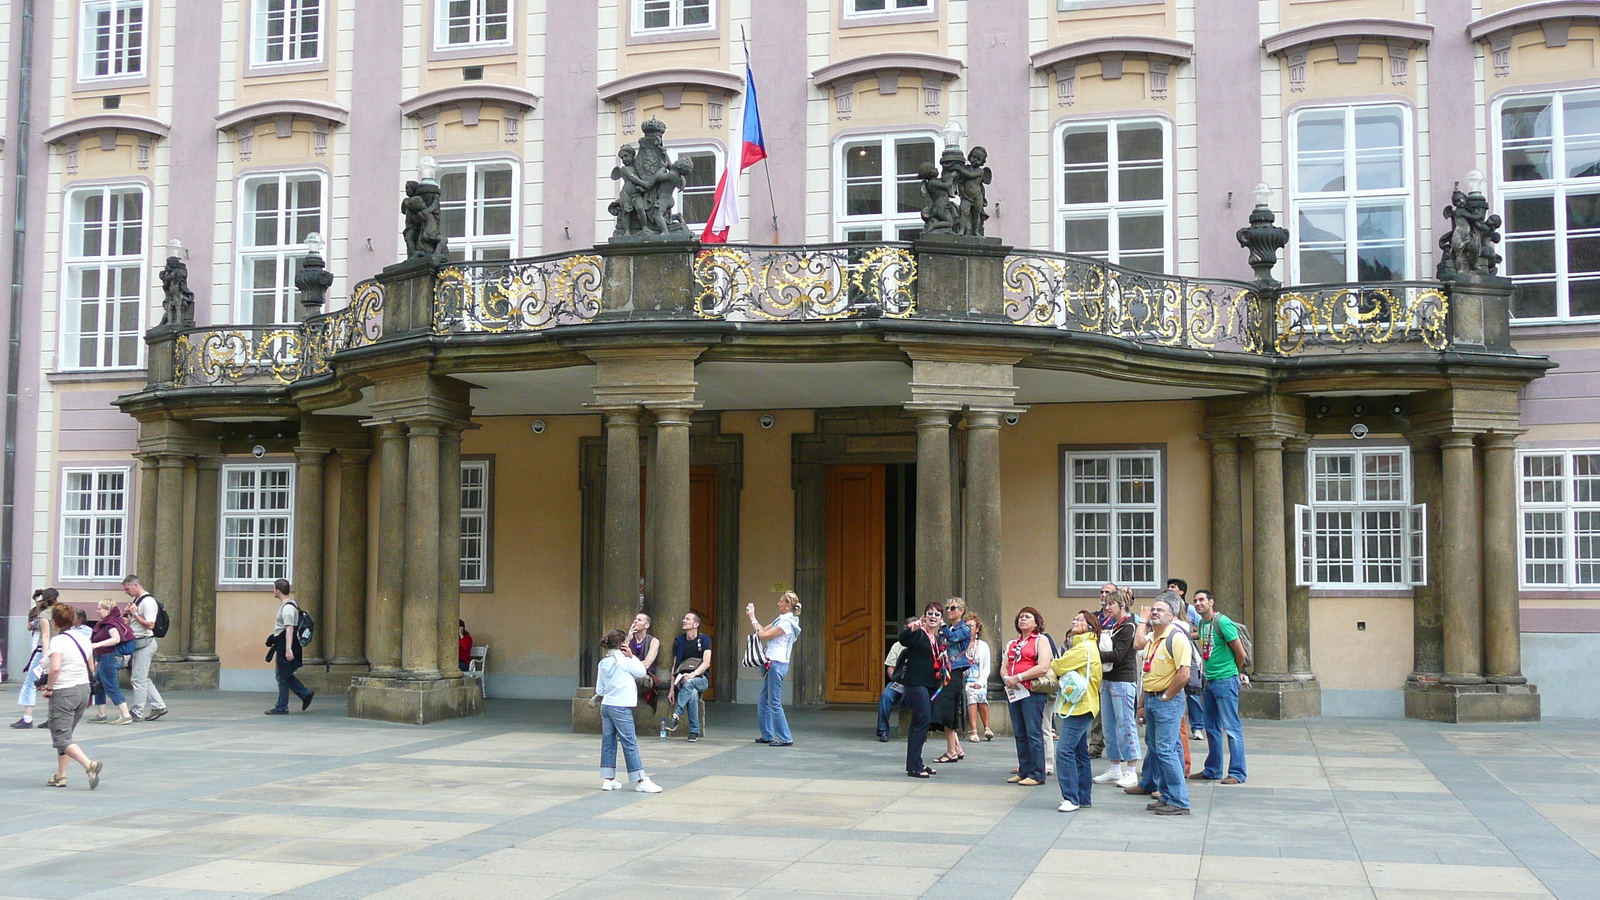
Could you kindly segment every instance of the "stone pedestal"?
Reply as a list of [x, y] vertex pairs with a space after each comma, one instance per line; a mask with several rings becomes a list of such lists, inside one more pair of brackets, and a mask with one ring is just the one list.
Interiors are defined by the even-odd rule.
[[919, 317], [940, 316], [959, 318], [976, 318], [989, 317], [998, 320], [1004, 317], [1003, 277], [1006, 256], [1011, 250], [997, 238], [948, 235], [921, 235], [913, 246], [917, 267], [917, 310]]
[[[601, 713], [598, 705], [591, 707], [589, 701], [595, 691], [592, 687], [579, 688], [572, 702], [572, 733], [601, 734]], [[658, 739], [662, 720], [670, 718], [672, 711], [663, 691], [656, 711], [652, 711], [648, 705], [641, 702], [633, 709], [636, 737], [642, 743], [646, 739]], [[708, 729], [709, 724], [706, 717], [707, 707], [702, 699], [700, 710], [700, 722], [703, 735]], [[681, 739], [687, 736], [687, 723], [685, 719], [677, 732], [669, 736]]]
[[1406, 682], [1404, 696], [1406, 718], [1460, 724], [1495, 722], [1538, 722], [1541, 718], [1541, 701], [1535, 685], [1497, 683], [1459, 684], [1413, 679]]
[[[220, 681], [220, 662], [216, 660], [157, 660], [152, 661], [150, 672], [151, 680], [160, 691], [187, 690], [218, 690]], [[128, 672], [128, 667], [124, 666], [123, 673]]]
[[1283, 720], [1321, 716], [1322, 704], [1320, 686], [1315, 680], [1284, 680], [1264, 681], [1252, 679], [1251, 685], [1240, 687], [1240, 716], [1247, 719]]
[[358, 677], [351, 680], [347, 698], [347, 713], [349, 717], [416, 725], [425, 725], [433, 722], [481, 715], [483, 711], [483, 698], [479, 682], [475, 679], [445, 679], [413, 680], [393, 678]]
[[370, 669], [368, 665], [332, 664], [323, 666], [304, 666], [296, 674], [302, 683], [313, 690], [320, 696], [325, 695], [329, 697], [346, 695], [349, 691], [353, 680], [370, 676]]

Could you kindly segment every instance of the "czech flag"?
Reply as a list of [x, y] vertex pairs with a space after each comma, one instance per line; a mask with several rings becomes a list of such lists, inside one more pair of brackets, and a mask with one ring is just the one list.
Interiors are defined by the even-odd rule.
[[[725, 168], [719, 179], [714, 195], [712, 214], [702, 233], [702, 243], [721, 243], [726, 241], [731, 227], [741, 221], [738, 205], [738, 194], [737, 173], [730, 184], [730, 172], [736, 171], [730, 166]], [[760, 120], [753, 74], [747, 61], [745, 77], [745, 103], [742, 119], [742, 138], [741, 159], [738, 174], [767, 157]]]

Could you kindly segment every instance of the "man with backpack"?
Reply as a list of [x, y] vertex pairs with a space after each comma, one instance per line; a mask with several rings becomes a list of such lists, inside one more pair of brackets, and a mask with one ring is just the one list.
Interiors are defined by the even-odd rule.
[[[1220, 780], [1227, 786], [1246, 782], [1245, 748], [1239, 711], [1239, 694], [1242, 672], [1248, 660], [1247, 631], [1216, 610], [1216, 601], [1209, 590], [1196, 591], [1195, 605], [1201, 617], [1198, 645], [1206, 680], [1203, 692], [1204, 717], [1208, 746], [1204, 769], [1194, 778], [1208, 780]], [[1222, 774], [1222, 741], [1225, 733], [1228, 747], [1229, 763], [1226, 779]]]
[[[130, 573], [122, 580], [122, 589], [132, 600], [127, 611], [136, 644], [131, 663], [131, 680], [133, 695], [130, 713], [135, 721], [153, 721], [167, 714], [169, 709], [149, 676], [151, 663], [157, 652], [159, 638], [165, 637], [168, 627], [168, 620], [162, 605], [144, 589], [138, 576]], [[151, 708], [146, 713], [147, 698]]]
[[277, 579], [274, 583], [274, 597], [279, 601], [274, 630], [268, 641], [270, 660], [275, 656], [275, 676], [280, 690], [275, 707], [266, 711], [267, 715], [287, 715], [288, 698], [291, 690], [301, 701], [303, 711], [309, 708], [315, 693], [298, 680], [295, 673], [303, 663], [301, 640], [302, 618], [309, 619], [293, 600], [290, 582], [286, 579]]

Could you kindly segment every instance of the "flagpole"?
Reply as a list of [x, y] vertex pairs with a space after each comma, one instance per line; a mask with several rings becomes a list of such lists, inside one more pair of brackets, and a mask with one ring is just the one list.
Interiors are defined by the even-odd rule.
[[[770, 164], [764, 170], [769, 191], [769, 206], [772, 214], [773, 244], [780, 243], [780, 232], [774, 191], [770, 175]], [[748, 71], [750, 64], [747, 35], [743, 25], [741, 25], [741, 42], [746, 55], [746, 66]]]

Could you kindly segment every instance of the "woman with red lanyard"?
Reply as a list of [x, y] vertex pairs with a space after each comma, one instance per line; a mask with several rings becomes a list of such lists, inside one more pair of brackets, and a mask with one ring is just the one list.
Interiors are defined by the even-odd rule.
[[1053, 659], [1053, 650], [1049, 639], [1042, 634], [1044, 622], [1039, 612], [1033, 607], [1023, 607], [1016, 616], [1013, 624], [1019, 636], [1009, 642], [1005, 648], [1002, 673], [1019, 760], [1017, 774], [1009, 778], [1008, 782], [1030, 787], [1042, 784], [1046, 776], [1043, 715], [1049, 699], [1048, 695], [1029, 691], [1029, 683], [1048, 672]]

